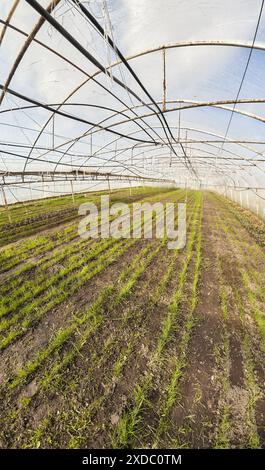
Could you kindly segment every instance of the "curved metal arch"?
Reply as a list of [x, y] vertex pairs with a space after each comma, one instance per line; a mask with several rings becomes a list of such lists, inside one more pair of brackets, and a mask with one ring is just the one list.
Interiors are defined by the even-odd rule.
[[[186, 127], [181, 129], [190, 130], [195, 130], [198, 132], [204, 133], [208, 135], [210, 135], [221, 138], [222, 140], [223, 136], [222, 135], [213, 133], [214, 132], [207, 132], [207, 131], [194, 128], [193, 128]], [[257, 151], [244, 144], [237, 144], [256, 154], [261, 155]], [[104, 146], [103, 148], [107, 148], [107, 146], [111, 145], [119, 140], [120, 140], [120, 138], [116, 138], [118, 139], [113, 140]], [[245, 156], [241, 156], [242, 160], [244, 160], [248, 161], [248, 160]], [[258, 167], [260, 171], [264, 172], [264, 170]], [[136, 144], [132, 147], [136, 147], [140, 144]], [[101, 150], [101, 149], [97, 151], [96, 150], [95, 155]], [[172, 127], [179, 128], [176, 126], [170, 126]], [[230, 139], [228, 139], [227, 138], [228, 144]], [[160, 145], [163, 146], [162, 142]], [[112, 159], [108, 160], [111, 161], [111, 160]]]
[[[6, 88], [11, 81], [13, 76], [16, 71], [21, 60], [29, 46], [32, 41], [34, 41], [51, 52], [58, 56], [63, 60], [64, 60], [72, 66], [76, 68], [85, 75], [91, 79], [96, 83], [105, 89], [106, 88], [78, 66], [51, 48], [35, 38], [36, 33], [35, 30], [38, 29], [39, 31], [38, 23], [33, 30], [29, 36], [18, 28], [11, 25], [6, 22], [1, 22], [8, 26], [20, 33], [27, 36], [27, 39], [22, 48], [13, 66], [6, 83], [5, 88]], [[40, 136], [43, 132], [53, 117], [55, 113], [53, 113], [46, 122], [40, 131], [34, 143], [34, 146], [38, 141]], [[2, 95], [0, 99], [0, 105], [3, 98], [5, 93], [5, 89], [4, 88]], [[72, 96], [72, 92], [67, 97], [67, 101]], [[143, 131], [143, 127], [137, 122], [136, 123]], [[116, 97], [122, 104], [126, 104], [117, 97]], [[26, 159], [24, 171], [28, 162]], [[78, 90], [79, 86], [74, 91], [75, 94]], [[29, 153], [29, 157], [31, 155], [32, 149]], [[55, 9], [55, 2], [52, 2]], [[145, 128], [145, 132], [150, 136]], [[59, 3], [61, 0], [55, 0]], [[48, 11], [49, 7], [48, 8], [46, 11]], [[57, 108], [60, 109], [60, 106]]]
[[[133, 58], [139, 57], [143, 55], [147, 54], [151, 52], [155, 52], [162, 49], [168, 49], [178, 47], [202, 46], [212, 45], [217, 46], [226, 46], [243, 47], [247, 47], [247, 48], [251, 47], [250, 44], [236, 42], [238, 43], [227, 41], [194, 41], [190, 42], [185, 42], [179, 43], [172, 45], [167, 45], [140, 53], [131, 58]], [[254, 47], [261, 50], [265, 50], [265, 46], [261, 45], [257, 46], [259, 47]], [[252, 150], [253, 152], [257, 153], [256, 151]], [[130, 58], [126, 60], [130, 60]], [[103, 72], [99, 72], [97, 73], [101, 73]], [[244, 159], [243, 156], [242, 159]], [[118, 61], [116, 64], [117, 65]]]
[[[263, 170], [253, 163], [253, 164], [249, 166], [257, 166], [258, 169], [262, 172], [262, 171], [265, 172], [265, 170]], [[250, 162], [245, 158], [241, 156], [240, 155], [241, 160], [246, 161], [248, 163]], [[107, 164], [111, 161], [112, 161], [114, 157], [111, 158], [105, 162]], [[214, 156], [212, 157], [216, 157], [216, 154], [210, 153]], [[129, 159], [130, 161], [130, 156], [126, 161], [125, 159], [125, 164]], [[151, 150], [147, 150], [147, 152], [153, 150], [152, 148]], [[102, 167], [106, 166], [107, 165], [103, 164]], [[182, 160], [180, 160], [180, 163], [182, 163]], [[136, 143], [135, 148], [137, 145]], [[155, 159], [155, 154], [154, 157]], [[81, 168], [80, 166], [79, 168]]]
[[[127, 61], [133, 60], [140, 57], [163, 50], [174, 49], [188, 47], [215, 46], [244, 48], [265, 51], [265, 44], [259, 44], [255, 43], [254, 45], [249, 41], [242, 41], [208, 40], [196, 40], [194, 41], [181, 41], [162, 45], [139, 52], [126, 57]], [[116, 60], [106, 68], [111, 69], [116, 66], [122, 64], [122, 60]], [[91, 77], [91, 78], [86, 80], [84, 84], [88, 82], [92, 77], [93, 78], [102, 73], [101, 71], [96, 71]]]
[[[236, 47], [251, 48], [252, 46], [251, 42], [227, 41], [181, 41], [183, 42], [174, 43], [161, 46], [152, 49], [148, 49], [142, 52], [126, 57], [126, 60], [132, 60], [139, 57], [152, 53], [160, 51], [164, 49], [169, 49], [185, 47], [202, 46], [227, 46]], [[84, 86], [91, 80], [103, 72], [99, 70], [87, 78], [80, 84], [66, 97], [62, 104], [66, 103], [74, 94]], [[123, 62], [119, 60], [112, 63], [108, 68], [109, 69], [118, 65]], [[53, 116], [52, 114], [48, 121], [44, 125], [40, 131], [40, 135], [49, 123]], [[254, 48], [265, 51], [265, 44], [260, 46], [255, 45]], [[39, 140], [39, 137], [37, 136], [35, 143]], [[131, 110], [129, 107], [126, 109]]]
[[[261, 170], [255, 162], [255, 160], [244, 157], [240, 154], [226, 149], [225, 152], [237, 157], [236, 159], [228, 156], [219, 157], [221, 159], [233, 161], [238, 160], [247, 162], [251, 162], [251, 165], [257, 167], [261, 172]], [[203, 152], [203, 153], [207, 153], [216, 157], [216, 154], [211, 153], [213, 152], [208, 152], [207, 150], [195, 147], [193, 147], [193, 150], [197, 150]], [[147, 147], [144, 151], [145, 155], [145, 158], [153, 158], [148, 156], [146, 154], [153, 151], [155, 149]], [[220, 148], [216, 145], [209, 143], [205, 144], [203, 144], [212, 147], [216, 149]], [[143, 154], [142, 153], [142, 152], [134, 156], [133, 158], [135, 158]], [[156, 154], [152, 156], [155, 158], [158, 156]], [[172, 128], [177, 128], [176, 126], [172, 126]], [[168, 153], [166, 153], [162, 155], [168, 155]], [[265, 160], [264, 158], [264, 162], [265, 164]]]
[[[234, 100], [219, 101], [221, 100], [213, 102], [193, 102], [197, 104], [193, 106], [179, 107], [175, 108], [164, 111], [164, 112], [168, 112], [175, 111], [182, 109], [187, 109], [205, 106], [211, 106], [216, 105], [216, 107], [221, 108], [221, 106], [217, 106], [224, 102], [225, 103], [233, 103], [236, 101]], [[64, 155], [68, 155], [66, 154], [79, 139], [84, 137], [92, 132], [93, 126], [79, 137], [59, 145], [56, 149], [69, 143], [71, 144], [61, 158], [58, 163], [59, 165]], [[250, 103], [255, 102], [264, 103], [265, 99], [246, 99], [244, 100], [238, 100], [239, 103]], [[111, 118], [123, 113], [123, 111], [117, 111], [112, 115], [105, 118], [99, 122], [101, 124]], [[246, 148], [252, 152], [258, 155], [263, 155], [259, 152], [243, 144], [236, 144]], [[192, 102], [189, 100], [170, 100], [166, 103]], [[265, 122], [264, 118], [254, 115], [248, 116], [249, 117]], [[120, 122], [112, 124], [108, 127], [113, 127], [117, 125], [125, 123], [129, 121], [120, 121]], [[154, 113], [144, 115], [144, 117], [148, 117], [154, 115]], [[227, 110], [233, 110], [226, 107], [222, 107], [222, 109]], [[239, 114], [247, 114], [242, 111], [238, 110]], [[130, 118], [129, 122], [133, 121], [138, 118]], [[92, 133], [96, 133], [102, 130], [96, 130]], [[160, 104], [163, 102], [159, 101], [158, 103]], [[115, 141], [110, 142], [108, 145]], [[234, 111], [237, 112], [237, 110]]]
[[[245, 165], [238, 163], [234, 163], [237, 161], [234, 159], [232, 159], [228, 157], [222, 157], [222, 159], [228, 161], [226, 162], [231, 162], [231, 166], [233, 166], [239, 168], [244, 171], [246, 171], [250, 176], [250, 174], [246, 169], [247, 166], [250, 167], [256, 167], [261, 171], [262, 171], [256, 164], [251, 161], [245, 158], [245, 162], [249, 165]], [[209, 161], [210, 157], [204, 156], [199, 157], [204, 161], [205, 166], [216, 167], [216, 164]], [[209, 152], [203, 149], [197, 149], [202, 152], [212, 156], [212, 160], [216, 158], [216, 154], [212, 152]], [[165, 155], [168, 155], [168, 153], [164, 153], [166, 154], [154, 155], [153, 158], [162, 157]], [[228, 163], [218, 163], [218, 168], [220, 168], [225, 165], [228, 165]], [[195, 160], [195, 164], [197, 164], [199, 160], [198, 161], [198, 157], [194, 156], [193, 157]], [[238, 155], [236, 155], [240, 157], [236, 160], [244, 160], [243, 156]], [[184, 163], [181, 161], [176, 162], [180, 165]], [[145, 158], [152, 158], [153, 157], [147, 156], [145, 154]], [[183, 168], [186, 170], [186, 169], [183, 164]], [[219, 147], [213, 146], [217, 149]], [[196, 150], [196, 149], [195, 147], [194, 150]]]
[[20, 1], [21, 0], [14, 0], [13, 5], [12, 5], [8, 14], [5, 22], [6, 24], [4, 25], [0, 35], [0, 46], [3, 40], [7, 30], [10, 22], [15, 11]]
[[[222, 138], [224, 137], [219, 134], [218, 134], [211, 132], [206, 131], [201, 129], [188, 127], [184, 127], [186, 128], [181, 128], [187, 130], [195, 131], [209, 135], [210, 135], [217, 137]], [[254, 165], [263, 173], [265, 173], [265, 169], [260, 168], [258, 165]], [[249, 161], [247, 157], [241, 156], [239, 157], [241, 157], [243, 161]], [[107, 145], [112, 144], [112, 143], [117, 141], [121, 139], [119, 138], [104, 146], [107, 147]], [[254, 153], [258, 153], [255, 150], [251, 149], [248, 150], [250, 150]], [[248, 146], [242, 144], [242, 147], [248, 148]], [[107, 163], [113, 160], [111, 158], [105, 163]], [[136, 147], [139, 145], [137, 144], [136, 143], [134, 147]], [[230, 138], [229, 140], [228, 138], [228, 144], [229, 142]], [[162, 143], [161, 146], [163, 146]], [[176, 127], [175, 125], [174, 127]], [[103, 165], [104, 167], [104, 164]]]
[[[174, 100], [166, 100], [165, 104], [186, 103], [192, 103], [189, 105], [167, 109], [163, 111], [164, 114], [171, 112], [201, 108], [202, 107], [213, 107], [215, 108], [233, 112], [259, 121], [265, 123], [265, 117], [260, 116], [243, 110], [230, 108], [222, 105], [233, 104], [242, 104], [265, 103], [265, 98], [247, 98], [249, 99], [227, 100], [208, 101], [202, 102], [202, 101], [182, 99]], [[113, 114], [105, 118], [104, 121], [108, 120], [119, 115], [128, 117], [128, 120], [121, 121], [113, 123], [108, 127], [114, 127], [125, 124], [129, 122], [135, 122], [143, 117], [150, 117], [155, 115], [156, 112], [130, 118], [124, 112], [142, 107], [146, 105], [139, 105], [121, 110], [117, 110], [113, 108], [96, 104], [84, 103], [66, 103], [62, 104], [58, 103], [49, 103], [46, 105], [50, 107], [57, 106], [71, 106], [92, 107], [109, 111], [113, 111]], [[30, 105], [32, 106], [14, 107], [0, 111], [0, 114], [2, 114], [19, 110], [31, 109], [41, 107], [38, 105]], [[100, 132], [103, 130], [98, 128], [94, 133]], [[163, 104], [163, 101], [157, 101], [158, 104]], [[96, 123], [93, 127], [97, 127]]]
[[[165, 103], [167, 104], [182, 103], [191, 103], [191, 105], [187, 105], [179, 107], [172, 108], [164, 110], [163, 113], [166, 113], [185, 110], [195, 109], [203, 107], [212, 107], [228, 111], [232, 111], [235, 113], [240, 114], [246, 117], [257, 120], [261, 122], [265, 123], [265, 117], [260, 116], [243, 110], [230, 108], [222, 105], [231, 104], [238, 104], [249, 103], [247, 104], [256, 103], [265, 103], [265, 98], [248, 98], [250, 99], [227, 100], [207, 101], [203, 102], [201, 101], [180, 99], [178, 100], [166, 100]], [[149, 117], [154, 115], [155, 113], [144, 114], [143, 117]], [[127, 121], [121, 121], [113, 125], [123, 124]], [[140, 105], [136, 105], [133, 109], [143, 107]], [[129, 119], [133, 121], [137, 120], [137, 117]], [[158, 101], [157, 104], [163, 104], [163, 101]], [[115, 116], [113, 115], [108, 117], [109, 119]]]
[[[225, 110], [232, 111], [232, 109], [225, 107], [219, 106], [220, 104], [225, 103], [235, 103], [235, 100], [224, 100], [226, 101], [204, 102], [197, 102], [193, 101], [194, 105], [185, 107], [175, 108], [167, 110], [163, 112], [168, 112], [175, 111], [181, 109], [186, 109], [199, 107], [206, 106], [215, 106], [221, 108]], [[260, 121], [265, 123], [265, 119], [260, 116], [245, 112], [241, 110], [235, 110], [235, 112]], [[241, 102], [249, 103], [256, 102], [264, 103], [265, 101], [264, 99], [246, 99], [244, 100], [238, 100], [239, 104]], [[180, 102], [189, 102], [187, 103], [193, 102], [190, 100], [173, 100], [171, 101], [167, 101], [167, 103]], [[112, 116], [109, 116], [100, 121], [100, 124], [117, 115], [115, 112]], [[83, 137], [92, 132], [93, 126], [81, 136]], [[119, 123], [115, 123], [109, 126], [110, 127], [114, 126], [128, 122], [129, 121], [120, 121]], [[247, 148], [255, 153], [259, 155], [263, 155], [252, 148]], [[130, 118], [129, 122], [134, 121], [139, 118], [138, 117], [134, 118]], [[151, 114], [144, 115], [144, 118], [155, 114], [149, 113]], [[133, 109], [133, 107], [124, 109], [122, 112], [126, 110]], [[80, 138], [76, 138], [78, 139], [72, 140], [73, 144]], [[71, 144], [67, 151], [73, 146]], [[136, 107], [141, 107], [141, 105], [137, 105]], [[159, 101], [158, 103], [160, 104], [163, 102]], [[64, 145], [68, 145], [65, 142]], [[95, 133], [99, 131], [94, 131]]]
[[[224, 138], [224, 135], [203, 129], [191, 127], [184, 126], [186, 127], [181, 127], [181, 129], [188, 130], [200, 133], [209, 135], [222, 139]], [[254, 149], [243, 143], [238, 143], [234, 145], [236, 145], [240, 146], [258, 155], [262, 155], [263, 156], [262, 154], [258, 152]], [[232, 139], [227, 138], [227, 142], [229, 143], [231, 139], [233, 141], [233, 139]]]
[[[248, 159], [244, 160], [239, 154], [229, 152], [236, 156], [238, 158], [235, 158], [222, 156], [217, 160], [223, 160], [231, 162], [244, 161], [252, 166], [257, 167], [253, 161]], [[198, 151], [207, 154], [206, 156], [200, 155], [202, 156], [192, 155], [193, 160], [194, 159], [199, 158], [207, 158], [207, 155], [210, 155], [215, 158], [217, 155], [214, 153], [197, 147], [193, 147], [192, 150]], [[155, 154], [151, 156], [146, 154], [153, 150], [147, 150], [146, 152], [145, 150], [145, 159], [150, 159], [154, 158], [155, 159], [159, 157], [169, 156], [168, 151], [167, 153], [159, 154]], [[183, 162], [175, 159], [177, 157], [172, 156], [172, 161], [174, 161], [175, 160], [179, 162], [179, 164]], [[142, 153], [135, 155], [135, 159], [143, 154], [140, 154]], [[211, 147], [218, 149], [220, 147], [213, 145]], [[265, 164], [265, 159], [264, 162]]]
[[[225, 106], [221, 106], [222, 103], [252, 103], [265, 103], [265, 99], [247, 99], [243, 100], [231, 100], [211, 102], [199, 102], [188, 100], [169, 100], [165, 103], [178, 103], [185, 102], [189, 103], [191, 102], [195, 103], [194, 105], [181, 107], [177, 107], [166, 110], [162, 113], [175, 112], [179, 110], [190, 109], [207, 106], [215, 107], [218, 109], [222, 109], [228, 111], [232, 111], [239, 114], [249, 118], [257, 120], [261, 122], [265, 123], [265, 118], [257, 115], [240, 110], [229, 108]], [[129, 121], [126, 120], [113, 123], [108, 126], [108, 128], [116, 127], [116, 126], [124, 124], [128, 122], [133, 122], [138, 119], [137, 117], [135, 118], [130, 118]], [[114, 117], [118, 115], [116, 113], [110, 116], [109, 116], [102, 120], [99, 124], [101, 124]], [[92, 132], [93, 126], [88, 130], [80, 137], [84, 137]], [[155, 113], [150, 113], [142, 116], [145, 118], [150, 117], [155, 115]], [[261, 153], [249, 148], [252, 152], [262, 156], [262, 153]], [[101, 129], [96, 129], [93, 134], [101, 132]], [[71, 140], [74, 144], [80, 139]], [[159, 104], [162, 104], [162, 101], [158, 101]], [[73, 147], [71, 144], [69, 149]], [[93, 127], [96, 128], [96, 126]]]
[[[37, 22], [31, 33], [29, 34], [20, 51], [16, 58], [16, 59], [13, 65], [5, 82], [0, 98], [0, 106], [3, 100], [7, 89], [12, 80], [13, 77], [20, 63], [24, 56], [24, 55], [32, 42], [34, 38], [39, 31], [43, 24], [44, 24], [45, 20], [43, 17], [40, 17]], [[54, 10], [61, 0], [51, 0], [47, 8], [46, 7], [47, 12], [52, 12]]]

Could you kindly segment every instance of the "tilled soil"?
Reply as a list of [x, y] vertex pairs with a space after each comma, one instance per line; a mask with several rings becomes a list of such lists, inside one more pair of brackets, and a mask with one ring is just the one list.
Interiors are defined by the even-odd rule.
[[[198, 193], [190, 191], [188, 195], [187, 215], [188, 227], [186, 247], [178, 252], [168, 249], [166, 244], [158, 240], [123, 241], [105, 248], [97, 259], [106, 264], [68, 298], [49, 310], [1, 351], [0, 377], [1, 381], [0, 432], [0, 446], [6, 448], [44, 447], [51, 448], [80, 447], [84, 448], [137, 447], [241, 448], [252, 447], [265, 447], [265, 399], [264, 395], [265, 375], [265, 298], [264, 287], [265, 257], [262, 236], [264, 224], [253, 215], [236, 207], [233, 203], [211, 193]], [[1, 279], [3, 283], [17, 273], [16, 267], [4, 272]], [[185, 195], [172, 192], [172, 196], [166, 195], [165, 200], [184, 200]], [[58, 248], [50, 250], [51, 256], [68, 244], [64, 240]], [[46, 276], [56, 275], [56, 269], [52, 265]], [[32, 282], [35, 270], [24, 274]], [[34, 318], [37, 313], [32, 302], [32, 312], [25, 311]], [[61, 342], [51, 349], [55, 337], [60, 337]], [[35, 258], [41, 263], [44, 256], [39, 252]], [[7, 317], [11, 318], [19, 312], [11, 311]], [[49, 229], [45, 228], [45, 236], [49, 237]], [[74, 236], [70, 243], [78, 243]], [[75, 272], [78, 281], [79, 273], [78, 268]], [[10, 325], [11, 333], [16, 325]]]

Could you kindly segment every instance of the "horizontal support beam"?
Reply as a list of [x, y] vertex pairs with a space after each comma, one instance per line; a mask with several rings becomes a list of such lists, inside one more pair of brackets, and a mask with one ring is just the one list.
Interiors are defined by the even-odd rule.
[[[60, 171], [54, 172], [34, 171], [18, 172], [20, 171], [0, 172], [0, 184], [4, 186], [10, 186], [27, 183], [25, 184], [29, 184], [45, 182], [81, 181], [85, 181], [89, 180], [92, 181], [96, 180], [105, 181], [135, 181], [156, 182], [174, 184], [176, 180], [151, 177], [147, 177], [139, 175], [118, 174], [112, 173], [105, 173], [93, 171], [74, 170], [72, 171]], [[9, 181], [7, 180], [14, 177], [15, 181]], [[18, 177], [20, 181], [16, 181]]]

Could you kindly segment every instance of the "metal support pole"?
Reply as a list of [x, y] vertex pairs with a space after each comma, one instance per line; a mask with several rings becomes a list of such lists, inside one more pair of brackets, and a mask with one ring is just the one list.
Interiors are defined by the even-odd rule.
[[247, 205], [248, 210], [249, 208], [249, 192], [248, 188], [246, 193]]
[[54, 136], [55, 132], [55, 115], [53, 115], [52, 122], [52, 147], [53, 151], [55, 147], [55, 134]]
[[42, 173], [42, 184], [43, 198], [45, 198], [44, 185], [44, 177]]
[[111, 193], [110, 179], [108, 177], [108, 185], [109, 193]]
[[181, 119], [181, 108], [179, 108], [179, 112], [178, 119], [179, 117], [178, 122], [179, 120], [178, 125], [178, 141], [180, 141], [180, 137], [181, 133], [180, 134]]
[[242, 192], [240, 189], [240, 203], [241, 209], [243, 206], [242, 196]]
[[75, 200], [73, 188], [73, 182], [74, 181], [70, 180], [71, 187], [71, 191], [72, 197], [73, 205], [75, 205]]
[[92, 133], [91, 131], [90, 138], [90, 157], [92, 157], [93, 151], [93, 144], [92, 137]]
[[166, 111], [166, 52], [165, 48], [162, 49], [163, 61], [163, 106], [162, 108], [163, 112]]

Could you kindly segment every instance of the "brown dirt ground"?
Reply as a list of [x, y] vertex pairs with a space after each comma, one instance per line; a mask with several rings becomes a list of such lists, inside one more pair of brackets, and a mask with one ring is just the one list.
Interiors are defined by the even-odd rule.
[[[78, 337], [78, 332], [64, 349], [48, 359], [26, 383], [13, 392], [5, 391], [0, 410], [0, 419], [3, 423], [0, 445], [4, 447], [67, 447], [74, 436], [78, 446], [93, 448], [111, 448], [113, 435], [122, 416], [133, 408], [134, 400], [133, 389], [152, 371], [153, 376], [146, 402], [139, 414], [140, 419], [129, 446], [151, 447], [154, 441], [167, 389], [179, 351], [180, 344], [189, 310], [196, 250], [196, 243], [188, 268], [185, 286], [172, 336], [157, 370], [153, 371], [151, 361], [172, 297], [178, 286], [180, 272], [186, 257], [186, 248], [177, 255], [172, 275], [156, 303], [152, 304], [152, 294], [168, 268], [175, 253], [163, 246], [141, 275], [129, 295], [114, 310], [109, 303], [103, 307], [104, 321], [84, 345], [81, 351], [48, 390], [39, 390], [39, 384], [45, 371], [72, 348]], [[264, 345], [254, 317], [254, 310], [242, 281], [242, 273], [247, 272], [251, 279], [251, 290], [257, 294], [258, 303], [263, 313], [265, 305], [262, 287], [265, 270], [265, 258], [262, 247], [244, 223], [233, 215], [228, 202], [211, 194], [204, 193], [202, 228], [202, 260], [198, 290], [198, 301], [194, 313], [195, 322], [187, 348], [185, 365], [178, 383], [177, 395], [168, 416], [166, 428], [160, 438], [160, 446], [202, 448], [218, 446], [224, 410], [228, 409], [228, 427], [225, 431], [225, 441], [229, 447], [249, 447], [254, 434], [259, 441], [258, 446], [265, 448], [265, 403], [264, 392], [265, 376]], [[49, 312], [17, 341], [1, 353], [0, 372], [1, 386], [45, 345], [60, 328], [65, 327], [75, 313], [85, 311], [94, 301], [106, 285], [116, 282], [121, 271], [130, 264], [143, 247], [150, 243], [150, 249], [155, 249], [157, 242], [139, 240], [103, 272], [89, 281], [68, 300]], [[113, 377], [113, 368], [116, 361], [123, 358], [124, 362], [119, 377]], [[21, 397], [32, 397], [29, 406], [24, 409], [19, 409]], [[221, 302], [222, 291], [226, 299], [227, 315], [225, 318]], [[252, 413], [248, 412], [253, 390], [256, 394]], [[89, 406], [103, 397], [103, 401], [88, 414]], [[249, 364], [251, 364], [252, 386], [249, 380]], [[18, 411], [18, 416], [12, 419], [12, 411]], [[6, 421], [7, 409], [12, 421]], [[228, 349], [223, 345], [226, 337]], [[115, 285], [117, 293], [120, 286]], [[249, 217], [245, 210], [244, 217]]]

